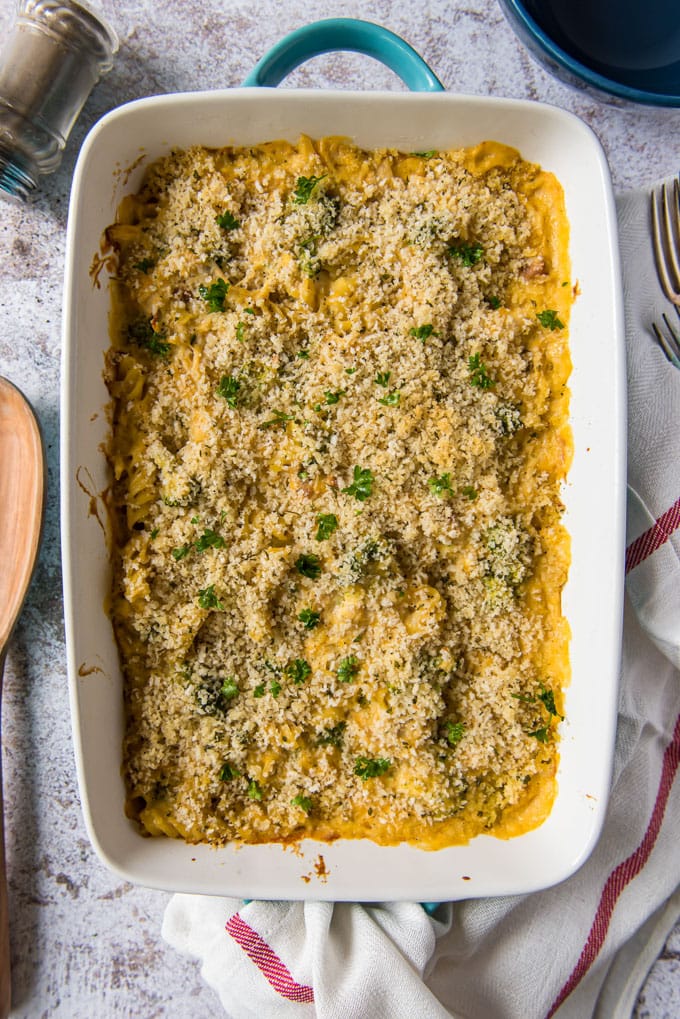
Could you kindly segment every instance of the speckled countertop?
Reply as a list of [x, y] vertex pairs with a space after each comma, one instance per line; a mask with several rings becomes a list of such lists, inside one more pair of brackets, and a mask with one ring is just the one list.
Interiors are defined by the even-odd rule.
[[[13, 962], [14, 1016], [74, 1019], [169, 1016], [202, 1019], [220, 1012], [216, 997], [202, 981], [195, 964], [179, 956], [160, 940], [160, 926], [167, 895], [122, 883], [99, 863], [88, 841], [80, 811], [71, 743], [62, 614], [58, 508], [59, 357], [62, 276], [68, 196], [75, 158], [86, 131], [106, 111], [128, 100], [152, 94], [238, 85], [267, 48], [288, 31], [321, 16], [364, 16], [387, 26], [411, 41], [451, 91], [542, 99], [575, 112], [590, 124], [603, 142], [618, 190], [647, 185], [680, 168], [680, 112], [600, 103], [553, 80], [530, 59], [511, 31], [494, 0], [424, 0], [419, 4], [402, 0], [375, 0], [369, 7], [356, 2], [334, 2], [321, 7], [312, 0], [260, 0], [256, 8], [245, 0], [118, 0], [104, 0], [102, 8], [121, 36], [121, 51], [114, 69], [91, 97], [71, 137], [60, 171], [46, 181], [40, 199], [30, 209], [0, 203], [0, 371], [22, 387], [37, 410], [44, 432], [49, 468], [49, 497], [40, 564], [8, 656], [3, 707], [3, 738]], [[295, 72], [289, 83], [328, 87], [401, 88], [392, 74], [369, 60], [347, 55], [319, 58]], [[637, 1019], [669, 1019], [680, 1015], [680, 930], [678, 926], [648, 978], [636, 1010]], [[0, 0], [0, 38], [9, 29], [15, 4]]]

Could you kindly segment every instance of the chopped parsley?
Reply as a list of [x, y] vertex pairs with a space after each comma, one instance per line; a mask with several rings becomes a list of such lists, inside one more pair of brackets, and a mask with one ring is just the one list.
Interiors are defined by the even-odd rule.
[[313, 802], [311, 798], [302, 794], [298, 794], [291, 800], [291, 804], [300, 808], [308, 815], [310, 814], [313, 808]]
[[236, 408], [238, 400], [238, 395], [241, 385], [240, 381], [233, 376], [229, 375], [223, 375], [217, 389], [217, 394], [224, 398], [227, 404], [231, 408]]
[[264, 429], [277, 426], [284, 426], [289, 421], [294, 420], [294, 416], [290, 415], [278, 410], [274, 410], [272, 418], [262, 423], [259, 427], [260, 429]]
[[439, 477], [433, 477], [428, 480], [428, 485], [433, 495], [441, 496], [452, 493], [451, 480], [450, 473], [444, 473]]
[[297, 352], [297, 356], [299, 359], [308, 360], [309, 358], [309, 351], [307, 348], [303, 348]]
[[347, 723], [344, 721], [340, 721], [335, 726], [327, 727], [323, 732], [318, 734], [316, 742], [318, 746], [332, 746], [339, 749], [343, 747], [345, 729]]
[[224, 213], [217, 216], [215, 221], [222, 229], [229, 230], [234, 230], [239, 228], [241, 224], [233, 215], [230, 211], [225, 211]]
[[162, 357], [166, 357], [170, 350], [170, 344], [164, 342], [165, 334], [156, 332], [153, 327], [151, 318], [147, 320], [141, 319], [130, 324], [127, 328], [127, 339], [129, 343], [133, 343], [152, 354]]
[[468, 362], [468, 367], [470, 375], [469, 380], [471, 385], [477, 388], [484, 390], [492, 388], [495, 384], [494, 380], [489, 376], [487, 368], [482, 361], [479, 352], [469, 357]]
[[427, 339], [438, 334], [434, 332], [434, 328], [432, 324], [428, 323], [417, 327], [412, 327], [409, 331], [409, 335], [414, 337], [420, 340], [424, 343]]
[[487, 304], [494, 310], [498, 310], [501, 306], [501, 302], [498, 296], [490, 295], [486, 297]]
[[461, 722], [454, 723], [450, 721], [446, 721], [446, 738], [449, 745], [453, 747], [457, 745], [461, 740], [465, 732], [465, 725]]
[[302, 684], [308, 678], [312, 671], [311, 667], [307, 661], [303, 659], [294, 659], [286, 666], [285, 671], [286, 676], [291, 679], [296, 684]]
[[224, 610], [224, 605], [219, 599], [214, 590], [214, 583], [200, 590], [198, 600], [200, 607], [207, 610]]
[[210, 312], [221, 312], [225, 310], [225, 300], [229, 289], [229, 285], [223, 278], [219, 278], [216, 282], [212, 283], [207, 287], [201, 284], [198, 289], [199, 295], [208, 305]]
[[262, 801], [262, 791], [257, 781], [255, 780], [251, 780], [248, 787], [248, 796], [251, 800], [256, 801]]
[[372, 493], [372, 486], [375, 479], [370, 469], [355, 466], [353, 472], [353, 480], [351, 484], [342, 490], [342, 492], [353, 496], [359, 501], [364, 502]]
[[386, 406], [398, 406], [400, 401], [401, 394], [398, 390], [394, 390], [378, 400], [379, 403]]
[[239, 321], [236, 326], [235, 335], [237, 342], [243, 342], [244, 340], [245, 322]]
[[309, 554], [302, 554], [296, 559], [295, 566], [298, 572], [303, 576], [313, 580], [318, 579], [321, 574], [321, 566], [319, 558], [316, 554], [311, 553]]
[[341, 390], [336, 392], [329, 391], [325, 392], [325, 401], [327, 405], [333, 405], [338, 403], [340, 399], [346, 392]]
[[381, 776], [391, 767], [391, 760], [384, 758], [370, 758], [363, 756], [359, 756], [356, 760], [354, 769], [354, 773], [360, 777], [365, 781], [370, 778]]
[[179, 562], [188, 555], [192, 547], [189, 543], [184, 545], [173, 549], [171, 553], [175, 561]]
[[298, 620], [303, 623], [305, 629], [310, 630], [314, 629], [319, 625], [321, 618], [320, 613], [312, 610], [311, 608], [305, 608], [298, 615]]
[[478, 491], [472, 486], [468, 485], [461, 488], [461, 494], [467, 497], [471, 501], [475, 501], [478, 497]]
[[281, 684], [277, 679], [273, 679], [270, 683], [270, 692], [274, 698], [278, 697], [281, 691]]
[[550, 740], [550, 726], [549, 724], [528, 733], [528, 735], [536, 739], [542, 743], [548, 743]]
[[229, 781], [240, 775], [240, 771], [226, 761], [222, 766], [219, 772], [219, 779], [222, 781]]
[[260, 683], [254, 688], [253, 692], [253, 696], [258, 699], [263, 697], [265, 693], [266, 688], [265, 683]]
[[378, 372], [374, 381], [378, 385], [386, 388], [388, 386], [389, 380], [391, 376], [391, 371], [385, 372]]
[[317, 525], [316, 540], [320, 541], [328, 539], [335, 531], [338, 527], [338, 522], [337, 517], [333, 513], [328, 514], [317, 514]]
[[542, 702], [549, 715], [563, 719], [563, 716], [556, 710], [555, 699], [553, 690], [546, 688], [542, 682], [539, 682], [540, 692], [538, 695], [538, 700]]
[[556, 310], [547, 309], [537, 313], [537, 318], [543, 327], [552, 330], [552, 331], [562, 329], [564, 328], [564, 323], [559, 318]]
[[224, 538], [212, 529], [207, 528], [195, 543], [196, 550], [201, 553], [206, 551], [209, 548], [221, 549], [225, 546]]
[[412, 153], [413, 156], [419, 157], [424, 159], [428, 159], [432, 158], [437, 155], [437, 150], [428, 150], [424, 151], [417, 151]]
[[222, 683], [220, 691], [223, 699], [227, 701], [234, 699], [238, 695], [239, 691], [238, 685], [234, 677], [226, 677]]
[[144, 258], [138, 262], [132, 264], [134, 268], [146, 274], [155, 266], [156, 262], [152, 259]]
[[483, 256], [483, 247], [479, 245], [475, 245], [462, 242], [448, 247], [448, 255], [459, 260], [465, 267], [472, 267], [478, 264], [481, 260]]
[[151, 540], [155, 540], [159, 533], [159, 528], [155, 528], [151, 531], [150, 536]]
[[319, 177], [314, 176], [306, 177], [302, 176], [297, 178], [296, 187], [292, 197], [293, 204], [307, 204], [315, 188], [326, 176], [325, 174]]
[[360, 664], [356, 656], [350, 655], [341, 661], [337, 670], [337, 677], [340, 683], [348, 683], [352, 681], [359, 671]]

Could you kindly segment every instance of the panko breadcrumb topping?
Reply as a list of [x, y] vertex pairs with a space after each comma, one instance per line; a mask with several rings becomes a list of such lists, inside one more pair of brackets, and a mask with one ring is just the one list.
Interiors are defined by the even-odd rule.
[[468, 150], [414, 154], [361, 151], [342, 139], [302, 140], [238, 149], [176, 151], [149, 167], [140, 193], [125, 199], [107, 237], [118, 256], [107, 378], [113, 401], [111, 450], [116, 531], [112, 615], [123, 663], [127, 720], [124, 757], [129, 812], [149, 832], [216, 844], [366, 837], [385, 845], [407, 840], [428, 849], [466, 840], [480, 832], [512, 834], [542, 821], [553, 797], [562, 690], [568, 679], [568, 629], [559, 604], [570, 558], [559, 493], [571, 456], [566, 383], [570, 367], [566, 335], [571, 295], [564, 204], [558, 181], [505, 147], [489, 142]]

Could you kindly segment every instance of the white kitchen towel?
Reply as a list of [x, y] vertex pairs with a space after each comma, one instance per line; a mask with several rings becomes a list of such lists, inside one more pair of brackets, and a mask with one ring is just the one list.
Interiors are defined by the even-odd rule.
[[645, 936], [654, 937], [657, 946], [676, 918], [680, 877], [680, 783], [673, 783], [680, 760], [680, 543], [680, 463], [674, 417], [680, 407], [680, 371], [669, 364], [654, 341], [650, 321], [667, 307], [659, 294], [651, 257], [648, 194], [634, 193], [619, 199], [619, 214], [626, 300], [629, 383], [629, 455], [628, 588], [618, 729], [612, 792], [602, 836], [587, 863], [565, 883], [533, 895], [460, 902], [443, 906], [432, 920], [418, 904], [244, 903], [228, 899], [175, 896], [166, 909], [162, 936], [180, 951], [201, 960], [203, 976], [216, 991], [230, 1019], [313, 1019], [439, 1019], [443, 1016], [465, 1019], [627, 1019], [648, 959]]

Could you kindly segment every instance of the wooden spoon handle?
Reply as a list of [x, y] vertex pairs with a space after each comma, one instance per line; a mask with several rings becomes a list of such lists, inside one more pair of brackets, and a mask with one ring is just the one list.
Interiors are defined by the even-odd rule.
[[[11, 1005], [11, 970], [7, 873], [5, 855], [4, 828], [4, 810], [2, 780], [2, 760], [0, 751], [0, 1019], [5, 1019], [9, 1016]], [[2, 687], [5, 659], [5, 649], [0, 647], [0, 691]]]

